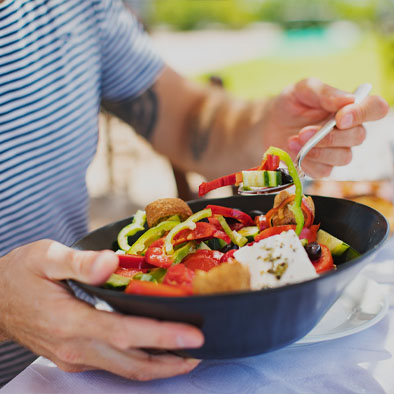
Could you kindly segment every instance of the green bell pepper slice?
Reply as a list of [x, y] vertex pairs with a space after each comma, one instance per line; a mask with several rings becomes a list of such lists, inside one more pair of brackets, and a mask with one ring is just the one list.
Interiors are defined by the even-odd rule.
[[165, 268], [159, 268], [151, 270], [149, 273], [140, 273], [136, 274], [133, 278], [133, 280], [147, 281], [149, 282], [160, 283], [162, 282], [167, 271]]
[[143, 255], [148, 247], [155, 241], [162, 237], [165, 233], [171, 230], [179, 224], [179, 217], [176, 221], [173, 217], [171, 220], [167, 220], [160, 223], [156, 226], [151, 228], [141, 235], [133, 245], [127, 250], [127, 254], [136, 254]]
[[293, 179], [295, 187], [295, 198], [293, 203], [289, 207], [292, 211], [295, 217], [296, 223], [296, 227], [295, 231], [298, 236], [301, 232], [304, 226], [304, 216], [301, 207], [303, 192], [302, 184], [299, 177], [296, 169], [291, 158], [288, 153], [281, 149], [272, 146], [264, 153], [264, 159], [269, 154], [279, 156], [280, 160], [286, 164], [288, 168], [289, 174]]
[[138, 210], [133, 218], [132, 223], [122, 228], [118, 234], [117, 239], [118, 245], [121, 250], [126, 251], [130, 249], [130, 246], [128, 242], [128, 237], [135, 235], [138, 232], [144, 230], [144, 226], [146, 221], [146, 213], [142, 210]]
[[211, 209], [205, 209], [195, 213], [183, 222], [180, 223], [170, 231], [167, 235], [165, 239], [165, 250], [166, 254], [172, 254], [174, 251], [172, 243], [173, 239], [177, 233], [185, 229], [189, 229], [193, 230], [196, 226], [195, 222], [199, 221], [205, 218], [213, 216]]
[[240, 247], [244, 246], [248, 241], [248, 239], [240, 234], [234, 230], [231, 230], [231, 229], [228, 224], [224, 217], [220, 215], [217, 215], [217, 218], [222, 227], [225, 232], [230, 238], [232, 242]]

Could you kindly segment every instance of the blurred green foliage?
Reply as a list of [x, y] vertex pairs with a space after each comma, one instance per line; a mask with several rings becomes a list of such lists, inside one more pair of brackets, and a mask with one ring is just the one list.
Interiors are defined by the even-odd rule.
[[152, 10], [150, 23], [154, 25], [165, 24], [179, 30], [190, 30], [204, 27], [208, 25], [221, 24], [231, 28], [241, 28], [253, 21], [256, 20], [256, 16], [253, 12], [254, 10], [247, 7], [240, 0], [154, 0]]
[[[329, 84], [340, 87], [345, 90], [352, 91], [361, 83], [368, 82], [372, 84], [374, 92], [383, 95], [385, 82], [382, 70], [383, 65], [381, 59], [378, 55], [379, 47], [379, 42], [374, 35], [369, 35], [357, 45], [345, 51], [340, 51], [321, 55], [313, 54], [301, 56], [270, 56], [227, 66], [221, 69], [213, 70], [212, 74], [218, 75], [223, 79], [225, 88], [238, 97], [253, 99], [277, 94], [288, 85], [307, 77], [316, 77]], [[197, 77], [197, 81], [207, 82], [211, 73]]]
[[166, 24], [177, 30], [189, 30], [217, 24], [232, 28], [241, 28], [252, 22], [265, 21], [278, 23], [285, 27], [302, 27], [324, 23], [340, 19], [344, 19], [362, 22], [375, 22], [384, 14], [386, 9], [393, 7], [392, 0], [152, 0], [152, 11], [149, 19], [151, 25]]

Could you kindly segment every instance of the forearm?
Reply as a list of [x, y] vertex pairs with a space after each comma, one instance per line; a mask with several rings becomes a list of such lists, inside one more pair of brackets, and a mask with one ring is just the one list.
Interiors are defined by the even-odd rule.
[[167, 68], [159, 78], [155, 85], [137, 99], [120, 103], [105, 103], [105, 107], [131, 125], [140, 134], [149, 140], [157, 151], [167, 156], [179, 168], [198, 172], [210, 178], [229, 172], [254, 166], [260, 162], [265, 146], [263, 142], [264, 115], [267, 107], [264, 101], [249, 102], [236, 99], [220, 88], [200, 85], [186, 79]]
[[210, 178], [222, 175], [226, 173], [254, 166], [260, 162], [264, 150], [262, 132], [266, 105], [264, 101], [249, 102], [236, 99], [220, 88], [201, 86], [184, 79], [179, 89], [183, 94], [173, 99], [178, 101], [175, 106], [180, 109], [176, 117], [163, 105], [160, 111], [160, 121], [153, 137], [153, 143], [157, 150], [171, 158], [172, 162], [181, 168], [198, 172]]

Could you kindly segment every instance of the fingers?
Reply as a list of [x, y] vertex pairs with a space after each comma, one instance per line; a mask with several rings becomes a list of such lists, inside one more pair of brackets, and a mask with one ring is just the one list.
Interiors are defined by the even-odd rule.
[[[339, 130], [335, 128], [322, 140], [321, 140], [317, 146], [321, 148], [328, 147], [350, 147], [357, 146], [363, 143], [366, 137], [366, 129], [362, 126], [357, 126], [352, 128], [344, 130]], [[306, 127], [300, 131], [296, 139], [299, 149], [314, 135], [317, 133], [321, 126], [310, 126]], [[293, 139], [295, 137], [290, 137]]]
[[341, 129], [348, 129], [355, 126], [362, 124], [364, 122], [370, 121], [377, 120], [382, 118], [388, 113], [389, 107], [386, 101], [382, 98], [378, 96], [370, 96], [358, 104], [351, 104], [346, 106], [339, 111], [336, 116], [337, 127]]
[[143, 348], [177, 349], [186, 348], [194, 348], [202, 346], [204, 338], [200, 330], [193, 326], [180, 323], [164, 322], [141, 317], [127, 316], [114, 313], [97, 311], [89, 306], [82, 303], [78, 303], [78, 309], [73, 301], [71, 308], [74, 314], [68, 321], [68, 325], [65, 329], [64, 336], [71, 338], [77, 334], [86, 338], [93, 338], [109, 344], [117, 349], [124, 350], [134, 347]]
[[312, 161], [305, 158], [302, 163], [302, 168], [304, 172], [308, 175], [313, 178], [322, 178], [327, 177], [331, 174], [333, 167], [332, 165], [323, 164], [321, 163]]
[[89, 348], [81, 343], [79, 347], [66, 345], [60, 346], [56, 356], [53, 361], [62, 369], [69, 372], [75, 372], [98, 369], [105, 370], [129, 379], [144, 381], [155, 379], [166, 378], [190, 372], [193, 369], [199, 364], [199, 360], [182, 358], [174, 355], [169, 354], [153, 355], [141, 350], [135, 349], [120, 351], [102, 343], [91, 342]]
[[32, 263], [34, 267], [41, 275], [53, 280], [74, 279], [81, 282], [94, 285], [103, 283], [115, 271], [118, 266], [118, 258], [114, 252], [108, 250], [99, 252], [93, 251], [78, 251], [53, 241], [45, 240], [30, 245], [30, 248], [34, 248], [35, 255], [42, 257]]
[[129, 379], [144, 381], [155, 379], [165, 378], [188, 373], [198, 365], [199, 361], [194, 359], [186, 359], [173, 355], [168, 354], [162, 355], [153, 355], [141, 350], [134, 349], [122, 352], [102, 344], [93, 345], [92, 353], [88, 355], [92, 362], [97, 359], [101, 360], [99, 368], [115, 373]]
[[342, 107], [354, 102], [354, 95], [340, 90], [323, 83], [318, 78], [308, 78], [297, 83], [294, 88], [295, 97], [303, 104], [308, 107], [320, 109], [321, 108], [330, 113], [338, 111]]

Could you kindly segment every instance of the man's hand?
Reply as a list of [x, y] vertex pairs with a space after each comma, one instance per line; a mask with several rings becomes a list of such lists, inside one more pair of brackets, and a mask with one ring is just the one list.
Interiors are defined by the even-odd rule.
[[146, 380], [168, 377], [189, 372], [198, 364], [198, 360], [189, 360], [170, 355], [150, 355], [138, 348], [176, 349], [200, 347], [203, 342], [203, 334], [194, 327], [179, 323], [161, 322], [146, 318], [126, 316], [97, 310], [75, 298], [57, 281], [68, 278], [95, 285], [99, 284], [106, 280], [117, 267], [118, 259], [112, 251], [94, 252], [86, 252], [73, 250], [53, 241], [45, 240], [33, 243], [17, 249], [0, 259], [0, 333], [19, 342], [37, 354], [47, 357], [65, 371], [77, 372], [95, 369], [103, 369], [124, 377], [139, 380]]
[[352, 155], [351, 148], [362, 143], [365, 138], [366, 133], [362, 123], [383, 118], [387, 113], [389, 108], [387, 103], [380, 96], [369, 96], [361, 104], [354, 104], [354, 95], [344, 92], [324, 84], [318, 80], [311, 78], [302, 81], [288, 88], [270, 103], [265, 122], [264, 137], [263, 135], [265, 148], [271, 145], [280, 147], [288, 151], [294, 159], [301, 148], [320, 128], [327, 120], [337, 112], [336, 119], [337, 127], [318, 144], [316, 148], [312, 149], [303, 162], [303, 170], [312, 177], [321, 177], [328, 176], [334, 166], [346, 165], [351, 161]]

